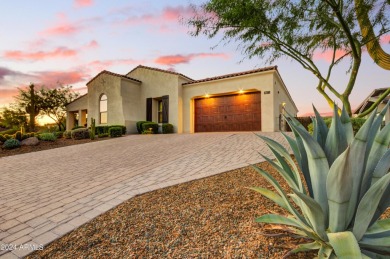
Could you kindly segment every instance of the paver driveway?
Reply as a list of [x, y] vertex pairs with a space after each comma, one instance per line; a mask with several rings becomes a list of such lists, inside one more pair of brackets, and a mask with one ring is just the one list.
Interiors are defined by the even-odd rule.
[[[115, 139], [54, 149], [8, 157], [0, 158], [0, 258], [14, 258], [21, 257], [29, 253], [35, 248], [40, 248], [135, 195], [238, 168], [263, 161], [259, 153], [270, 156], [270, 151], [259, 138], [252, 133], [206, 133], [202, 134], [132, 135]], [[260, 133], [276, 140], [285, 145], [285, 141], [281, 133]], [[9, 248], [16, 248], [10, 253]]]

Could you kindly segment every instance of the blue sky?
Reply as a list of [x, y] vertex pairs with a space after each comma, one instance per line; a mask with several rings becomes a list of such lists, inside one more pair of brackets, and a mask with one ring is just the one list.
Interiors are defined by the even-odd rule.
[[[180, 17], [191, 17], [190, 3], [198, 4], [204, 1], [181, 1], [175, 0], [147, 1], [117, 0], [113, 1], [97, 0], [71, 0], [63, 1], [40, 0], [34, 1], [3, 1], [0, 13], [0, 108], [13, 101], [13, 97], [17, 92], [17, 87], [26, 87], [30, 82], [54, 88], [59, 82], [65, 85], [71, 85], [81, 93], [85, 93], [86, 89], [85, 84], [100, 71], [105, 69], [116, 73], [125, 74], [139, 64], [166, 69], [171, 69], [196, 79], [243, 71], [276, 64], [283, 79], [300, 111], [300, 115], [310, 112], [312, 103], [323, 113], [331, 110], [315, 88], [317, 84], [315, 77], [295, 62], [287, 59], [281, 59], [272, 64], [266, 64], [262, 60], [254, 58], [250, 60], [246, 59], [235, 44], [220, 44], [215, 48], [211, 48], [219, 43], [220, 38], [210, 39], [203, 37], [192, 37], [187, 33], [190, 29], [180, 22]], [[375, 88], [389, 87], [389, 72], [377, 67], [365, 53], [351, 100], [353, 109]], [[347, 64], [343, 64], [335, 72], [332, 82], [339, 89], [343, 89], [348, 79], [346, 72]], [[325, 55], [318, 55], [316, 61], [321, 68], [325, 69], [328, 63]], [[389, 36], [382, 46], [390, 53]]]

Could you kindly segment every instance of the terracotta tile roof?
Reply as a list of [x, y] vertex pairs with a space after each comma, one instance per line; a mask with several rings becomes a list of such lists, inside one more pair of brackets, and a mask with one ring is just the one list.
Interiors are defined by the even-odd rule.
[[128, 71], [127, 75], [134, 71], [135, 70], [139, 68], [142, 68], [156, 71], [172, 74], [176, 75], [181, 76], [191, 81], [195, 81], [187, 76], [183, 75], [183, 74], [172, 71], [156, 68], [146, 66], [142, 65], [139, 65], [133, 69], [129, 72]]
[[141, 81], [133, 78], [129, 77], [128, 76], [115, 73], [105, 70], [102, 71], [94, 77], [88, 82], [87, 81], [87, 85], [89, 84], [102, 74], [106, 74], [114, 76], [123, 78], [128, 79], [134, 81], [138, 83], [142, 83]]
[[277, 71], [277, 66], [272, 66], [268, 67], [262, 68], [257, 69], [240, 72], [237, 73], [227, 74], [219, 76], [213, 77], [197, 80], [192, 81], [187, 83], [182, 84], [184, 85], [187, 85], [204, 82], [212, 81], [217, 80], [234, 77], [251, 74], [255, 73], [268, 71], [275, 70]]

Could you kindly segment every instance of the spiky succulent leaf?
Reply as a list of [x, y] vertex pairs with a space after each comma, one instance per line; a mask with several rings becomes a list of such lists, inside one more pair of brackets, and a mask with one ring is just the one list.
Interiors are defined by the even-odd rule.
[[[329, 164], [324, 152], [320, 146], [312, 137], [307, 131], [294, 125], [291, 125], [293, 129], [297, 132], [301, 138], [305, 149], [307, 153], [309, 171], [312, 182], [313, 194], [314, 198], [320, 205], [327, 218], [328, 212], [328, 201], [326, 191], [326, 184], [324, 184], [326, 181], [329, 169]], [[328, 220], [326, 217], [326, 222]]]
[[316, 126], [314, 127], [313, 128], [313, 135], [314, 137], [323, 149], [324, 149], [329, 129], [328, 128], [324, 120], [320, 115], [315, 107], [313, 105], [313, 109], [315, 114], [315, 120], [314, 118], [315, 124], [314, 123], [312, 124]]
[[284, 216], [276, 214], [265, 214], [255, 219], [256, 222], [261, 223], [279, 224], [284, 225], [296, 227], [300, 229], [304, 229], [304, 228], [299, 221], [293, 218], [284, 217]]
[[365, 237], [360, 240], [359, 243], [362, 248], [368, 250], [378, 253], [387, 253], [388, 257], [390, 254], [390, 245], [389, 247], [390, 241], [390, 236], [386, 236], [386, 237], [377, 238], [373, 238]]
[[292, 254], [300, 252], [310, 251], [313, 250], [317, 250], [321, 248], [321, 244], [320, 243], [315, 241], [315, 242], [303, 244], [298, 245], [297, 247], [288, 252], [285, 256], [285, 257]]
[[388, 259], [389, 257], [388, 255], [384, 255], [380, 254], [370, 251], [363, 249], [361, 249], [362, 254], [366, 255], [368, 258], [375, 259]]
[[344, 105], [342, 111], [340, 119], [343, 131], [345, 134], [348, 146], [351, 143], [354, 137], [353, 128], [350, 117], [349, 117], [348, 113], [345, 108], [345, 106]]
[[349, 231], [344, 231], [346, 232], [328, 233], [329, 242], [333, 248], [337, 257], [340, 258], [362, 258], [362, 255], [357, 241], [353, 233]]
[[379, 238], [383, 237], [390, 236], [390, 218], [385, 219], [376, 221], [373, 225], [368, 228], [363, 237], [364, 239], [365, 237], [372, 238]]
[[386, 125], [378, 134], [378, 130], [382, 119], [376, 118], [371, 128], [370, 133], [368, 137], [366, 153], [367, 162], [361, 189], [361, 198], [371, 185], [371, 181], [373, 174], [373, 172], [379, 160], [388, 149], [390, 142], [390, 124]]
[[373, 172], [371, 184], [371, 186], [374, 184], [381, 178], [386, 174], [389, 172], [390, 164], [390, 149], [388, 149], [379, 160], [376, 165], [375, 169]]
[[[300, 176], [300, 173], [294, 161], [291, 157], [289, 152], [280, 144], [274, 140], [263, 136], [258, 136], [265, 141], [275, 156], [279, 163], [284, 169], [294, 180], [297, 185], [301, 191], [304, 191]], [[284, 159], [288, 161], [289, 165], [286, 163]]]
[[304, 150], [304, 146], [302, 141], [299, 135], [296, 138], [296, 140], [292, 139], [291, 137], [287, 135], [282, 132], [283, 135], [288, 142], [292, 150], [304, 177], [310, 196], [313, 197], [313, 190], [309, 171], [306, 151]]
[[281, 207], [287, 209], [288, 211], [288, 207], [285, 202], [280, 195], [277, 194], [267, 189], [259, 187], [251, 187], [249, 188], [257, 192], [258, 192], [267, 198], [273, 201]]
[[365, 153], [368, 136], [372, 124], [375, 117], [376, 116], [372, 114], [363, 125], [357, 133], [354, 139], [351, 144], [350, 152], [351, 162], [351, 168], [353, 177], [352, 184], [352, 191], [351, 198], [349, 203], [348, 214], [347, 216], [348, 222], [351, 222], [356, 212], [360, 199], [359, 199], [365, 165], [366, 158]]
[[294, 194], [291, 194], [291, 196], [295, 195], [301, 201], [299, 205], [300, 205], [302, 211], [308, 219], [310, 223], [314, 230], [317, 234], [322, 240], [327, 241], [327, 237], [325, 229], [326, 229], [325, 224], [325, 216], [323, 212], [321, 207], [315, 200], [308, 196], [295, 190], [293, 190]]
[[326, 244], [322, 244], [318, 252], [318, 259], [322, 259], [335, 258], [335, 256], [333, 252], [333, 248], [330, 246]]
[[332, 232], [337, 232], [344, 231], [348, 227], [349, 223], [347, 219], [347, 215], [349, 203], [351, 197], [352, 189], [351, 183], [352, 177], [352, 173], [350, 165], [350, 148], [348, 147], [334, 162], [331, 167], [328, 175], [326, 184], [328, 200], [329, 204], [329, 227]]
[[340, 118], [338, 114], [338, 109], [337, 105], [334, 105], [334, 109], [332, 121], [326, 140], [324, 150], [329, 163], [329, 166], [331, 166], [336, 158], [343, 152], [344, 152], [348, 145], [347, 140], [347, 138], [342, 125]]
[[277, 181], [269, 174], [262, 169], [256, 166], [252, 165], [253, 168], [265, 179], [273, 186], [282, 198], [287, 206], [290, 213], [298, 220], [303, 224], [307, 224], [306, 220], [302, 217], [299, 213], [292, 205], [288, 199], [286, 194]]
[[354, 223], [353, 232], [357, 240], [361, 239], [367, 230], [370, 223], [374, 215], [380, 201], [390, 182], [390, 174], [387, 174], [380, 179], [372, 186], [370, 188], [364, 196], [359, 204], [356, 214], [355, 222]]

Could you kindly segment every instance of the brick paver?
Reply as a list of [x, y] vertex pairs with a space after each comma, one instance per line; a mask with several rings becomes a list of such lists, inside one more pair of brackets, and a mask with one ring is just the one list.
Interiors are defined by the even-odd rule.
[[[216, 174], [263, 161], [259, 153], [270, 157], [270, 152], [261, 139], [252, 133], [206, 133], [200, 134], [142, 135], [132, 135], [110, 140], [72, 146], [13, 156], [0, 158], [0, 243], [2, 247], [0, 258], [16, 258], [25, 256], [36, 248], [49, 243], [135, 195]], [[260, 133], [276, 140], [285, 146], [286, 142], [280, 133]], [[16, 247], [12, 252], [2, 248]]]

